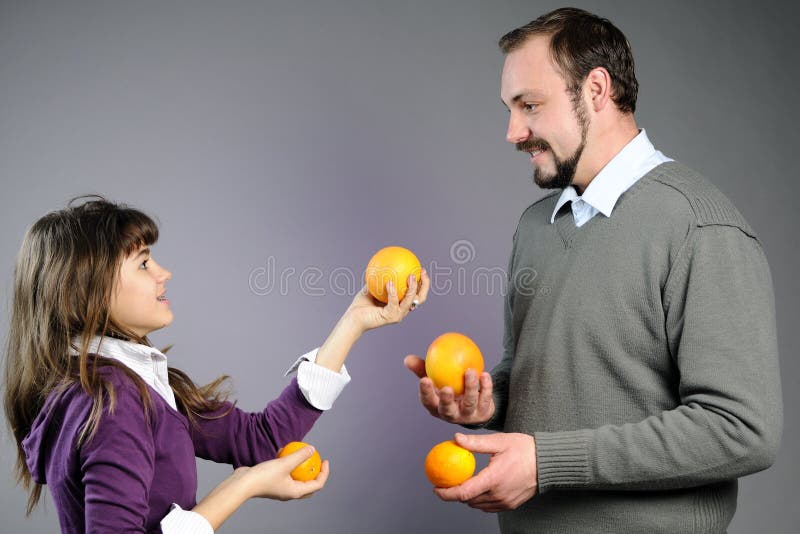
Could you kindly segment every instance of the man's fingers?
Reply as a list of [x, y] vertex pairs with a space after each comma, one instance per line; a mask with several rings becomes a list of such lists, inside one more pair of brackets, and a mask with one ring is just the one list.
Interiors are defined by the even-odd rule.
[[459, 416], [459, 406], [455, 399], [453, 391], [451, 387], [447, 386], [440, 390], [439, 395], [439, 415], [444, 419], [448, 421], [456, 421]]
[[479, 383], [478, 378], [474, 370], [468, 369], [465, 374], [464, 383], [465, 384], [464, 395], [461, 401], [461, 415], [467, 417], [473, 415], [477, 409], [479, 397], [478, 386]]
[[435, 487], [433, 490], [436, 495], [442, 500], [452, 502], [467, 502], [472, 497], [464, 490], [463, 485], [449, 488], [443, 488]]
[[467, 502], [479, 496], [491, 491], [491, 478], [487, 471], [487, 467], [476, 475], [466, 481], [461, 485], [450, 488], [435, 488], [434, 491], [442, 500], [451, 501]]
[[486, 513], [497, 513], [508, 510], [508, 507], [502, 503], [495, 501], [494, 502], [475, 505], [471, 504], [467, 505], [473, 508], [477, 509]]
[[426, 377], [425, 361], [421, 358], [415, 355], [407, 355], [404, 359], [404, 365], [419, 378], [423, 378]]
[[487, 413], [492, 405], [493, 403], [493, 385], [490, 373], [485, 372], [480, 375], [480, 392], [479, 394], [477, 411], [481, 414]]
[[497, 497], [494, 492], [490, 490], [479, 495], [472, 499], [471, 499], [466, 502], [469, 506], [474, 507], [486, 505], [499, 504], [499, 501]]
[[438, 417], [438, 411], [441, 400], [437, 391], [430, 378], [425, 377], [420, 380], [420, 400], [424, 407], [433, 415]]
[[465, 503], [471, 507], [489, 513], [495, 513], [515, 509], [525, 502], [525, 499], [520, 496], [516, 498], [504, 498], [498, 497], [495, 493], [490, 491], [471, 500]]
[[505, 437], [505, 433], [483, 434], [478, 434], [468, 435], [460, 433], [456, 433], [454, 439], [457, 444], [473, 452], [488, 454], [494, 454], [504, 449]]

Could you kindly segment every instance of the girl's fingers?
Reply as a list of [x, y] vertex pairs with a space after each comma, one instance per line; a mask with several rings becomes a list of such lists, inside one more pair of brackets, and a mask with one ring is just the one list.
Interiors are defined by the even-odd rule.
[[401, 309], [406, 312], [410, 310], [412, 303], [417, 296], [417, 283], [416, 278], [412, 273], [407, 281], [408, 285], [406, 293], [400, 305]]
[[314, 448], [311, 446], [306, 446], [277, 460], [283, 463], [286, 472], [290, 472], [312, 456], [314, 452]]
[[391, 280], [387, 283], [386, 288], [388, 296], [388, 300], [387, 307], [395, 307], [399, 306], [397, 290], [393, 282]]
[[307, 482], [298, 482], [299, 486], [300, 495], [298, 498], [304, 499], [309, 497], [324, 487], [325, 483], [326, 483], [330, 472], [328, 460], [324, 460], [317, 478]]
[[430, 288], [431, 282], [426, 270], [422, 268], [421, 275], [421, 283], [418, 294], [418, 304], [421, 304], [425, 302]]

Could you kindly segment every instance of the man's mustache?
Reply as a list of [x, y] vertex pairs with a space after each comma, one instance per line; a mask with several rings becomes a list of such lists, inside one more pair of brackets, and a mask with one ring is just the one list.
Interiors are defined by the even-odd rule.
[[541, 150], [545, 150], [549, 148], [549, 144], [545, 141], [540, 139], [533, 139], [516, 143], [516, 150], [524, 152], [532, 152]]

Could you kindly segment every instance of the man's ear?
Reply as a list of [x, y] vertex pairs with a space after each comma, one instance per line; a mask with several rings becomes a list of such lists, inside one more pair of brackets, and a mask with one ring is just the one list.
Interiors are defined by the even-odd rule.
[[588, 94], [592, 107], [595, 112], [599, 112], [606, 108], [611, 100], [612, 90], [611, 77], [607, 70], [603, 67], [596, 67], [588, 74], [584, 84], [584, 88]]

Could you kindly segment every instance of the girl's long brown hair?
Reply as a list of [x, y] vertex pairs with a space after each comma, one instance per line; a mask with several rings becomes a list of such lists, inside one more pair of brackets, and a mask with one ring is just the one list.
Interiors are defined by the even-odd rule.
[[[87, 352], [91, 338], [96, 335], [107, 336], [151, 346], [148, 339], [137, 335], [118, 324], [110, 314], [110, 301], [122, 261], [140, 247], [154, 244], [158, 238], [158, 226], [148, 215], [122, 204], [112, 203], [97, 195], [73, 198], [65, 209], [49, 213], [34, 223], [26, 232], [15, 266], [10, 326], [5, 357], [5, 413], [17, 444], [16, 476], [29, 493], [27, 513], [31, 513], [40, 499], [42, 486], [32, 480], [21, 444], [50, 393], [58, 394], [76, 383], [93, 399], [93, 407], [78, 439], [77, 447], [96, 433], [106, 398], [112, 411], [115, 405], [115, 393], [112, 384], [96, 371], [102, 366], [115, 366], [128, 374], [138, 388], [146, 418], [152, 409], [152, 400], [142, 379], [121, 363], [111, 359], [95, 357]], [[182, 371], [169, 367], [169, 379], [178, 407], [193, 424], [205, 413], [220, 409], [229, 396], [222, 386], [228, 377], [223, 375], [207, 386], [199, 387]], [[78, 356], [70, 356], [70, 347], [78, 352]], [[73, 346], [73, 338], [81, 340]]]

